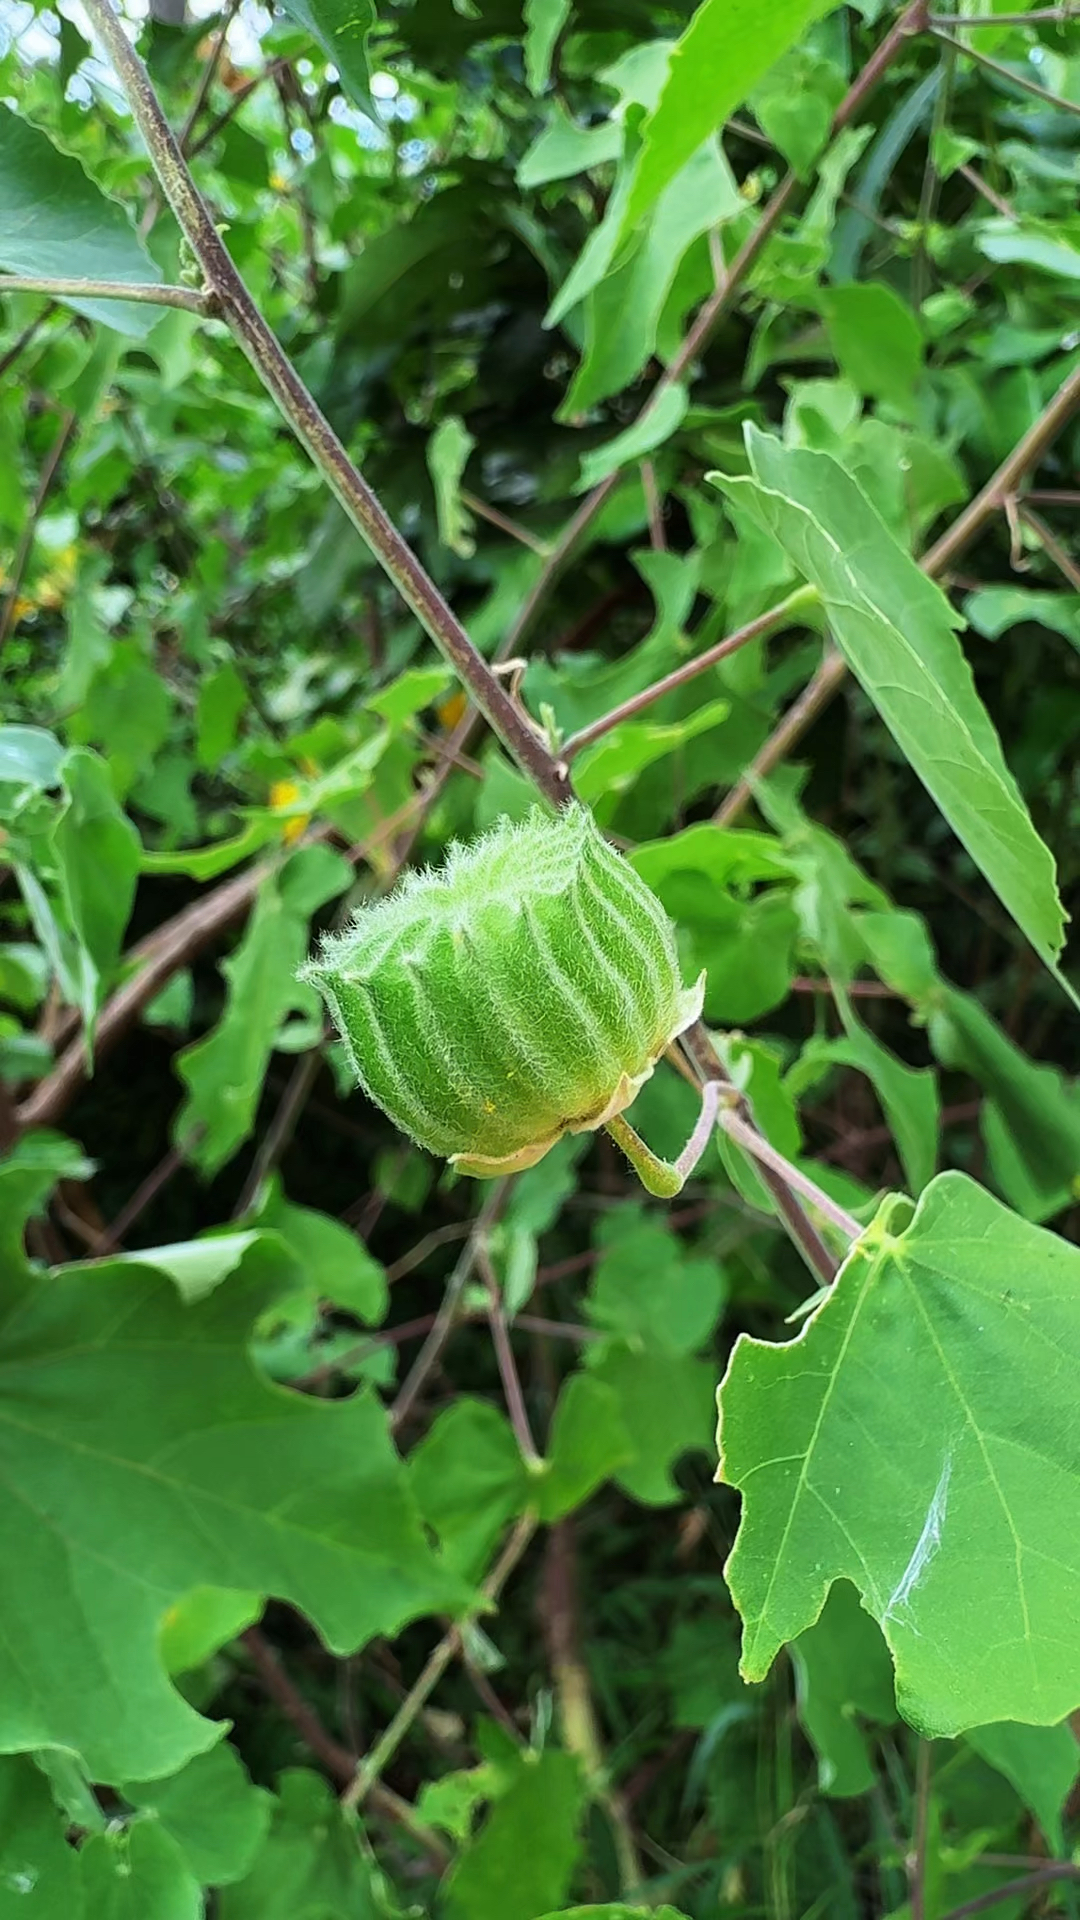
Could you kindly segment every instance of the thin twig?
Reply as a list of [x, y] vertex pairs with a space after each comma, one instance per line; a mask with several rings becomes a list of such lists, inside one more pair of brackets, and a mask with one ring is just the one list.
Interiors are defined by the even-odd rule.
[[7, 593], [0, 623], [0, 649], [2, 649], [15, 623], [16, 610], [26, 569], [29, 562], [38, 523], [62, 457], [77, 427], [77, 416], [72, 410], [65, 410], [61, 416], [61, 424], [42, 469], [37, 490], [21, 534], [7, 582]]
[[278, 1164], [288, 1146], [306, 1102], [314, 1088], [322, 1063], [322, 1048], [319, 1044], [306, 1052], [294, 1065], [285, 1090], [266, 1133], [255, 1154], [248, 1174], [233, 1212], [233, 1219], [243, 1218], [256, 1203], [262, 1186]]
[[925, 1920], [925, 1900], [931, 1776], [931, 1743], [920, 1738], [917, 1749], [913, 1849], [908, 1861], [908, 1871], [911, 1911], [911, 1920]]
[[444, 1673], [461, 1648], [465, 1633], [499, 1596], [505, 1583], [524, 1554], [535, 1532], [537, 1523], [535, 1516], [529, 1513], [519, 1519], [492, 1573], [482, 1587], [479, 1601], [444, 1635], [389, 1726], [357, 1769], [354, 1778], [341, 1797], [341, 1804], [346, 1808], [358, 1807], [371, 1791], [392, 1758]]
[[462, 1294], [476, 1266], [478, 1251], [484, 1237], [495, 1223], [507, 1196], [510, 1181], [503, 1179], [494, 1183], [474, 1223], [470, 1236], [449, 1277], [439, 1312], [418, 1356], [390, 1411], [390, 1430], [397, 1431], [409, 1417], [434, 1368], [438, 1363], [457, 1318]]
[[541, 1458], [532, 1433], [519, 1374], [510, 1339], [501, 1288], [487, 1249], [482, 1239], [478, 1239], [476, 1250], [476, 1263], [488, 1293], [487, 1315], [508, 1414], [524, 1461], [530, 1469], [538, 1468]]
[[657, 485], [654, 463], [646, 458], [640, 462], [640, 469], [643, 492], [646, 504], [651, 549], [658, 552], [666, 551], [667, 545], [663, 514], [663, 505]]
[[[1080, 103], [1053, 92], [1017, 72], [939, 26], [932, 26], [929, 31], [946, 44], [956, 47], [963, 55], [1007, 81], [1022, 91], [1061, 111], [1080, 117]], [[953, 21], [952, 26], [967, 25], [967, 22]]]
[[845, 677], [847, 669], [842, 655], [830, 645], [817, 672], [787, 712], [713, 815], [715, 824], [728, 827], [742, 813], [752, 797], [756, 784], [781, 763], [826, 705]]
[[794, 1188], [852, 1242], [860, 1238], [864, 1230], [852, 1216], [788, 1160], [732, 1109], [721, 1109], [718, 1120], [719, 1128], [756, 1161], [780, 1175], [789, 1187]]
[[550, 551], [550, 545], [537, 536], [529, 529], [505, 515], [500, 510], [478, 496], [463, 488], [460, 492], [461, 501], [468, 509], [541, 557], [546, 558]]
[[196, 159], [227, 125], [256, 89], [274, 76], [281, 65], [286, 64], [283, 58], [271, 60], [261, 72], [240, 85], [232, 95], [228, 104], [210, 124], [203, 134], [186, 149], [188, 158]]
[[[774, 1202], [783, 1225], [809, 1267], [825, 1285], [831, 1284], [839, 1270], [839, 1263], [820, 1235], [816, 1226], [784, 1179], [770, 1164], [762, 1162], [760, 1176]], [[703, 1081], [724, 1080], [726, 1076], [710, 1036], [700, 1021], [682, 1036], [682, 1044], [695, 1063]], [[739, 1103], [740, 1117], [750, 1124], [753, 1118], [749, 1103], [744, 1096]]]
[[1018, 516], [1035, 534], [1049, 559], [1054, 563], [1075, 592], [1080, 593], [1080, 568], [1060, 543], [1050, 527], [1021, 497], [1017, 503]]
[[922, 567], [933, 579], [942, 576], [959, 555], [997, 514], [1006, 498], [1017, 490], [1026, 473], [1037, 464], [1080, 406], [1080, 369], [1079, 365], [1070, 372], [1032, 425], [965, 510], [920, 561]]
[[819, 596], [815, 588], [803, 587], [795, 591], [784, 601], [606, 713], [573, 735], [561, 747], [561, 758], [568, 763], [587, 746], [620, 724], [709, 669], [750, 642], [773, 633], [782, 626], [798, 623], [799, 615], [818, 603]]
[[[143, 962], [104, 1006], [97, 1022], [94, 1045], [95, 1061], [104, 1057], [171, 977], [247, 911], [270, 868], [266, 863], [248, 869], [211, 890], [162, 926], [125, 956], [126, 963]], [[21, 1130], [55, 1124], [87, 1076], [89, 1064], [84, 1042], [81, 1037], [65, 1050], [48, 1076], [39, 1083], [18, 1108], [17, 1117]]]
[[1052, 23], [1063, 24], [1080, 17], [1080, 8], [1065, 5], [1045, 8], [1034, 8], [1027, 12], [972, 16], [942, 15], [930, 14], [926, 23], [931, 30], [964, 31], [971, 29], [1000, 27], [1004, 25], [1028, 25], [1034, 23]]
[[213, 295], [194, 288], [162, 283], [129, 283], [83, 278], [57, 278], [0, 274], [0, 293], [31, 293], [44, 294], [58, 300], [79, 298], [118, 301], [180, 309], [207, 316], [216, 311]]
[[171, 1147], [141, 1183], [122, 1209], [117, 1214], [102, 1236], [98, 1238], [94, 1251], [95, 1257], [99, 1257], [122, 1244], [131, 1228], [186, 1163], [186, 1156], [178, 1147]]
[[[1029, 1874], [1005, 1883], [950, 1910], [941, 1920], [966, 1920], [970, 1916], [987, 1910], [1005, 1900], [1022, 1897], [1054, 1882], [1080, 1881], [1080, 1868], [1070, 1862], [1052, 1862]], [[912, 1920], [917, 1920], [913, 1909]]]
[[221, 25], [216, 34], [211, 52], [204, 65], [198, 88], [180, 134], [181, 151], [187, 151], [197, 121], [207, 99], [216, 76], [226, 47], [229, 31], [243, 0], [229, 0], [229, 4]]
[[2, 378], [32, 342], [53, 312], [53, 306], [51, 302], [41, 312], [37, 314], [19, 335], [8, 350], [0, 358], [0, 378]]
[[1014, 207], [986, 181], [979, 172], [968, 164], [961, 164], [957, 169], [958, 173], [1002, 216], [1016, 223], [1020, 217]]
[[522, 1313], [515, 1316], [515, 1325], [523, 1329], [554, 1338], [559, 1338], [585, 1344], [607, 1337], [601, 1329], [588, 1327], [578, 1323], [555, 1321], [539, 1316]]
[[[322, 1723], [320, 1717], [293, 1682], [275, 1648], [258, 1627], [248, 1628], [239, 1636], [266, 1693], [272, 1699], [331, 1778], [343, 1786], [354, 1779], [359, 1758], [339, 1742]], [[406, 1800], [377, 1783], [372, 1787], [372, 1805], [407, 1830], [421, 1845], [437, 1870], [445, 1869], [451, 1853], [439, 1834], [420, 1819]]]
[[621, 1895], [629, 1900], [644, 1883], [631, 1819], [625, 1800], [611, 1784], [603, 1751], [588, 1672], [581, 1650], [577, 1590], [577, 1562], [573, 1521], [567, 1517], [550, 1526], [545, 1548], [539, 1613], [559, 1714], [562, 1738], [566, 1748], [578, 1758], [592, 1793], [607, 1814], [612, 1831]]
[[[895, 1000], [903, 997], [882, 982], [857, 980], [848, 982], [844, 990], [852, 998]], [[837, 998], [836, 983], [828, 979], [805, 976], [795, 976], [790, 983], [791, 991]]]
[[421, 1238], [408, 1252], [386, 1267], [386, 1280], [390, 1286], [413, 1271], [433, 1252], [445, 1244], [467, 1238], [472, 1229], [472, 1221], [459, 1221], [433, 1230]]
[[[99, 1060], [113, 1047], [172, 976], [249, 910], [264, 879], [275, 869], [273, 860], [252, 866], [213, 888], [125, 954], [124, 967], [135, 969], [106, 1003], [98, 1018], [95, 1035], [95, 1060]], [[56, 1124], [87, 1075], [90, 1066], [81, 1037], [66, 1049], [50, 1073], [17, 1109], [20, 1128]], [[408, 819], [422, 819], [432, 797], [430, 788], [413, 795], [408, 804], [386, 818], [364, 839], [348, 849], [345, 856], [353, 866], [366, 859]], [[327, 823], [310, 829], [304, 844], [316, 844], [328, 838], [333, 829]]]

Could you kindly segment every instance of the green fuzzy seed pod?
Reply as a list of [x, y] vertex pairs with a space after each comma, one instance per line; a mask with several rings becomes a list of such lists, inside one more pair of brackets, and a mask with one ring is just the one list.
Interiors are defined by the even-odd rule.
[[563, 1133], [596, 1129], [628, 1106], [666, 1047], [700, 1012], [704, 981], [688, 991], [681, 984], [672, 923], [647, 885], [601, 835], [587, 809], [576, 805], [554, 818], [535, 810], [523, 824], [505, 822], [471, 845], [454, 845], [442, 869], [411, 874], [390, 896], [361, 910], [346, 933], [328, 939], [304, 972], [327, 1003], [360, 1084], [403, 1133], [479, 1178], [521, 1170], [539, 1160]]

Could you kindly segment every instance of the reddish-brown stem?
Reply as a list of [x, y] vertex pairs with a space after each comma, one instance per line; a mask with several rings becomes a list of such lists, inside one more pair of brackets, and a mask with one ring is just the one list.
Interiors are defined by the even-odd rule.
[[182, 151], [187, 152], [196, 122], [209, 95], [226, 47], [230, 27], [239, 9], [242, 0], [229, 0], [229, 4], [221, 24], [215, 35], [212, 50], [205, 62], [199, 84], [180, 135], [180, 146]]
[[986, 1911], [1004, 1901], [1020, 1898], [1041, 1888], [1057, 1882], [1080, 1880], [1080, 1867], [1071, 1862], [1050, 1862], [1027, 1874], [1004, 1883], [955, 1907], [943, 1916], [943, 1920], [968, 1920], [968, 1917]]
[[641, 477], [648, 518], [650, 545], [653, 551], [661, 552], [666, 550], [666, 539], [663, 516], [663, 505], [657, 485], [654, 463], [650, 460], [643, 460], [640, 467]]
[[[940, 40], [1026, 93], [1055, 108], [1080, 117], [1080, 103], [1046, 89], [1003, 63], [994, 59], [973, 45], [968, 44], [941, 26], [934, 26], [929, 29]], [[967, 26], [967, 22], [959, 19], [951, 24]]]
[[529, 529], [505, 515], [501, 511], [479, 497], [463, 488], [460, 492], [461, 501], [473, 513], [542, 557], [546, 557], [550, 550], [548, 544], [539, 538]]
[[256, 89], [267, 81], [274, 78], [279, 68], [288, 63], [281, 59], [275, 59], [267, 64], [266, 68], [239, 86], [228, 103], [198, 138], [185, 148], [188, 158], [196, 159], [227, 125]]
[[8, 350], [0, 358], [0, 377], [1, 379], [32, 343], [37, 334], [55, 309], [51, 301], [23, 330]]
[[[128, 959], [143, 962], [108, 1001], [98, 1020], [95, 1036], [95, 1060], [103, 1059], [145, 1007], [176, 972], [246, 912], [269, 868], [260, 864], [213, 889], [133, 949]], [[86, 1077], [89, 1064], [82, 1038], [65, 1050], [54, 1068], [16, 1110], [20, 1130], [55, 1124]]]
[[121, 1245], [131, 1228], [185, 1164], [185, 1155], [177, 1147], [171, 1147], [142, 1182], [99, 1239], [94, 1249], [95, 1256], [99, 1257]]
[[481, 1238], [477, 1243], [476, 1262], [487, 1289], [488, 1301], [488, 1319], [507, 1410], [523, 1458], [529, 1468], [539, 1467], [540, 1457], [532, 1433], [520, 1378], [510, 1339], [501, 1288], [484, 1242]]
[[920, 1739], [918, 1743], [914, 1802], [915, 1816], [912, 1852], [908, 1861], [911, 1913], [911, 1920], [925, 1920], [925, 1900], [931, 1778], [931, 1746], [928, 1740]]
[[440, 1309], [414, 1364], [390, 1411], [391, 1430], [397, 1432], [408, 1419], [440, 1359], [458, 1318], [462, 1294], [477, 1265], [477, 1256], [485, 1236], [495, 1223], [507, 1197], [510, 1182], [503, 1178], [492, 1185], [447, 1283]]
[[798, 697], [712, 817], [718, 825], [727, 826], [736, 820], [752, 798], [755, 784], [781, 763], [828, 703], [846, 675], [846, 664], [840, 654], [830, 645], [817, 672]]
[[1037, 512], [1021, 497], [1017, 504], [1018, 517], [1034, 532], [1047, 556], [1069, 583], [1074, 592], [1080, 593], [1080, 568], [1061, 544], [1052, 530]]
[[61, 416], [61, 424], [43, 466], [37, 490], [21, 534], [7, 583], [7, 592], [0, 624], [0, 649], [5, 644], [15, 622], [16, 610], [38, 523], [55, 475], [67, 446], [77, 427], [77, 415], [66, 409]]
[[999, 214], [1015, 222], [1019, 217], [1012, 205], [990, 185], [976, 169], [967, 164], [963, 164], [956, 170]]
[[[290, 1677], [275, 1648], [258, 1627], [248, 1628], [239, 1636], [263, 1688], [331, 1778], [343, 1786], [354, 1778], [359, 1759], [332, 1735]], [[419, 1820], [408, 1803], [378, 1784], [372, 1787], [372, 1805], [379, 1811], [406, 1828], [424, 1849], [436, 1870], [444, 1869], [450, 1858], [449, 1849], [435, 1831]]]
[[676, 689], [706, 671], [750, 642], [768, 635], [785, 625], [797, 623], [799, 614], [818, 603], [818, 595], [813, 588], [800, 588], [783, 602], [628, 699], [570, 737], [561, 748], [562, 759], [567, 763], [594, 741]]
[[719, 1124], [724, 1132], [756, 1161], [759, 1168], [770, 1169], [784, 1181], [787, 1186], [796, 1190], [841, 1232], [850, 1243], [861, 1237], [862, 1228], [857, 1221], [787, 1160], [734, 1111], [722, 1112]]
[[621, 1893], [630, 1898], [640, 1887], [643, 1879], [632, 1824], [625, 1802], [609, 1782], [592, 1695], [590, 1679], [580, 1645], [576, 1543], [573, 1519], [565, 1518], [551, 1525], [546, 1540], [538, 1611], [560, 1718], [563, 1743], [577, 1758], [592, 1792], [610, 1820]]
[[1056, 7], [1034, 8], [1027, 12], [964, 16], [930, 14], [927, 21], [928, 28], [950, 31], [986, 28], [999, 28], [1004, 25], [1029, 25], [1035, 23], [1054, 23], [1063, 24], [1080, 17], [1080, 9], [1066, 5]]
[[[839, 1264], [784, 1178], [771, 1165], [763, 1164], [759, 1168], [760, 1177], [770, 1194], [783, 1224], [811, 1270], [827, 1285], [835, 1279]], [[710, 1037], [700, 1021], [682, 1037], [682, 1044], [694, 1062], [703, 1081], [725, 1078], [724, 1072]], [[743, 1099], [737, 1110], [745, 1121], [753, 1122], [749, 1104]]]
[[285, 1091], [277, 1107], [270, 1125], [253, 1158], [253, 1162], [233, 1211], [233, 1219], [242, 1218], [257, 1202], [261, 1188], [279, 1162], [287, 1147], [308, 1099], [314, 1088], [322, 1063], [322, 1046], [321, 1042], [300, 1057], [292, 1069]]

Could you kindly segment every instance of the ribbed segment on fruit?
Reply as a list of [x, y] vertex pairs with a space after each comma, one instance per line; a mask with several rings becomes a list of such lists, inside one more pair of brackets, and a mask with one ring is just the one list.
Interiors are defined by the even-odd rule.
[[473, 1175], [492, 1175], [532, 1165], [565, 1132], [593, 1129], [629, 1104], [667, 1044], [701, 1012], [702, 982], [688, 991], [681, 985], [673, 927], [652, 891], [603, 838], [587, 810], [575, 805], [554, 819], [536, 810], [521, 824], [503, 823], [471, 845], [454, 845], [442, 869], [412, 873], [390, 896], [361, 910], [345, 933], [328, 939], [303, 974], [323, 995], [361, 1086], [403, 1132]]

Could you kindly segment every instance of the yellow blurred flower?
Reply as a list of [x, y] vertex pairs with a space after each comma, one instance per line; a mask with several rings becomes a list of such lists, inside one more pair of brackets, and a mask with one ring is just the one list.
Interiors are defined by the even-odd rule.
[[[279, 780], [272, 783], [269, 796], [270, 807], [275, 811], [284, 811], [295, 806], [301, 796], [301, 790], [298, 784], [291, 780]], [[283, 823], [283, 838], [286, 844], [291, 844], [300, 838], [310, 822], [310, 814], [291, 814]]]
[[455, 728], [465, 712], [468, 702], [466, 694], [460, 689], [446, 696], [436, 707], [436, 714], [441, 727], [448, 732]]

